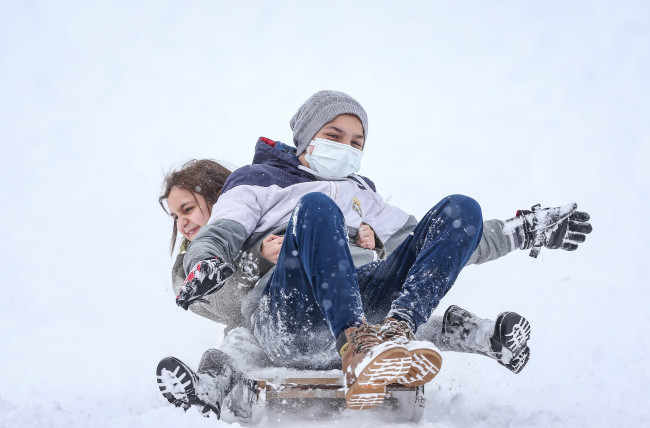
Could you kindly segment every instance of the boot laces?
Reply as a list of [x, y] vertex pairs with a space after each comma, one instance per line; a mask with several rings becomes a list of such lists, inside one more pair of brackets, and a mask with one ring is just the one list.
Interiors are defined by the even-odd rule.
[[375, 346], [381, 344], [382, 342], [378, 335], [380, 329], [380, 325], [370, 325], [365, 322], [358, 327], [357, 327], [351, 336], [351, 345], [355, 353], [365, 353]]
[[394, 319], [387, 319], [381, 328], [380, 333], [381, 337], [385, 340], [391, 340], [399, 338], [403, 338], [407, 340], [415, 340], [415, 337], [409, 325], [404, 321], [398, 321]]

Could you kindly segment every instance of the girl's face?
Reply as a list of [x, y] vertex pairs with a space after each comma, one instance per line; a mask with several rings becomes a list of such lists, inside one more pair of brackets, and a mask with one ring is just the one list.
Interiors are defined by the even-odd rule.
[[172, 217], [176, 223], [178, 231], [191, 242], [200, 229], [208, 223], [210, 213], [205, 198], [200, 194], [192, 192], [174, 185], [170, 192], [167, 201], [170, 211]]

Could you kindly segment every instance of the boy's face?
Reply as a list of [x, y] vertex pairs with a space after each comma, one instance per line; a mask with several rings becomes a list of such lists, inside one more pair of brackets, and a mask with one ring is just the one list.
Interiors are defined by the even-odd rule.
[[206, 225], [210, 217], [210, 213], [205, 198], [200, 194], [175, 186], [170, 191], [167, 201], [170, 211], [172, 217], [176, 223], [178, 231], [191, 242], [202, 226]]
[[[363, 150], [364, 142], [363, 127], [361, 122], [355, 115], [344, 114], [338, 116], [332, 121], [324, 125], [316, 134], [313, 139], [320, 138], [339, 143], [348, 145], [359, 150]], [[307, 150], [313, 151], [313, 147], [309, 146]]]

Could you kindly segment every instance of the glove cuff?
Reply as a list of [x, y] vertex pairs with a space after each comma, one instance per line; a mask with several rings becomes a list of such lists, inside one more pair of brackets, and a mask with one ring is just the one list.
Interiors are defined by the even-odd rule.
[[504, 221], [503, 231], [509, 238], [512, 245], [511, 251], [518, 249], [526, 249], [530, 247], [529, 240], [526, 238], [527, 232], [530, 228], [526, 219], [523, 217], [524, 211], [517, 211], [516, 217], [511, 218]]
[[534, 236], [532, 221], [533, 212], [529, 210], [517, 210], [515, 218], [520, 220], [520, 225], [515, 229], [516, 233], [515, 239], [518, 244], [518, 248], [525, 250], [531, 248], [534, 241]]

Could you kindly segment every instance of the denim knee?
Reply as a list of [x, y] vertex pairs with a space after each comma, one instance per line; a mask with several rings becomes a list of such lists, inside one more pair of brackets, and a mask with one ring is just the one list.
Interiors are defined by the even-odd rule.
[[342, 217], [342, 213], [340, 209], [332, 199], [324, 193], [318, 192], [313, 192], [305, 195], [300, 198], [296, 206], [298, 212], [298, 216], [311, 215], [318, 217], [334, 216], [338, 215]]
[[482, 222], [482, 211], [478, 202], [473, 198], [463, 195], [456, 194], [456, 195], [447, 196], [448, 202], [447, 206], [453, 211], [447, 212], [447, 208], [445, 208], [447, 214], [453, 212], [458, 217], [468, 221], [468, 223], [477, 222]]
[[335, 205], [334, 201], [330, 197], [325, 194], [321, 192], [312, 192], [306, 194], [300, 198], [299, 203], [301, 205], [305, 205], [317, 207], [324, 207], [332, 205]]
[[481, 207], [477, 201], [470, 197], [456, 194], [457, 195], [451, 195], [445, 198], [443, 213], [447, 215], [451, 221], [452, 227], [461, 229], [470, 237], [478, 233], [482, 233], [483, 220]]

